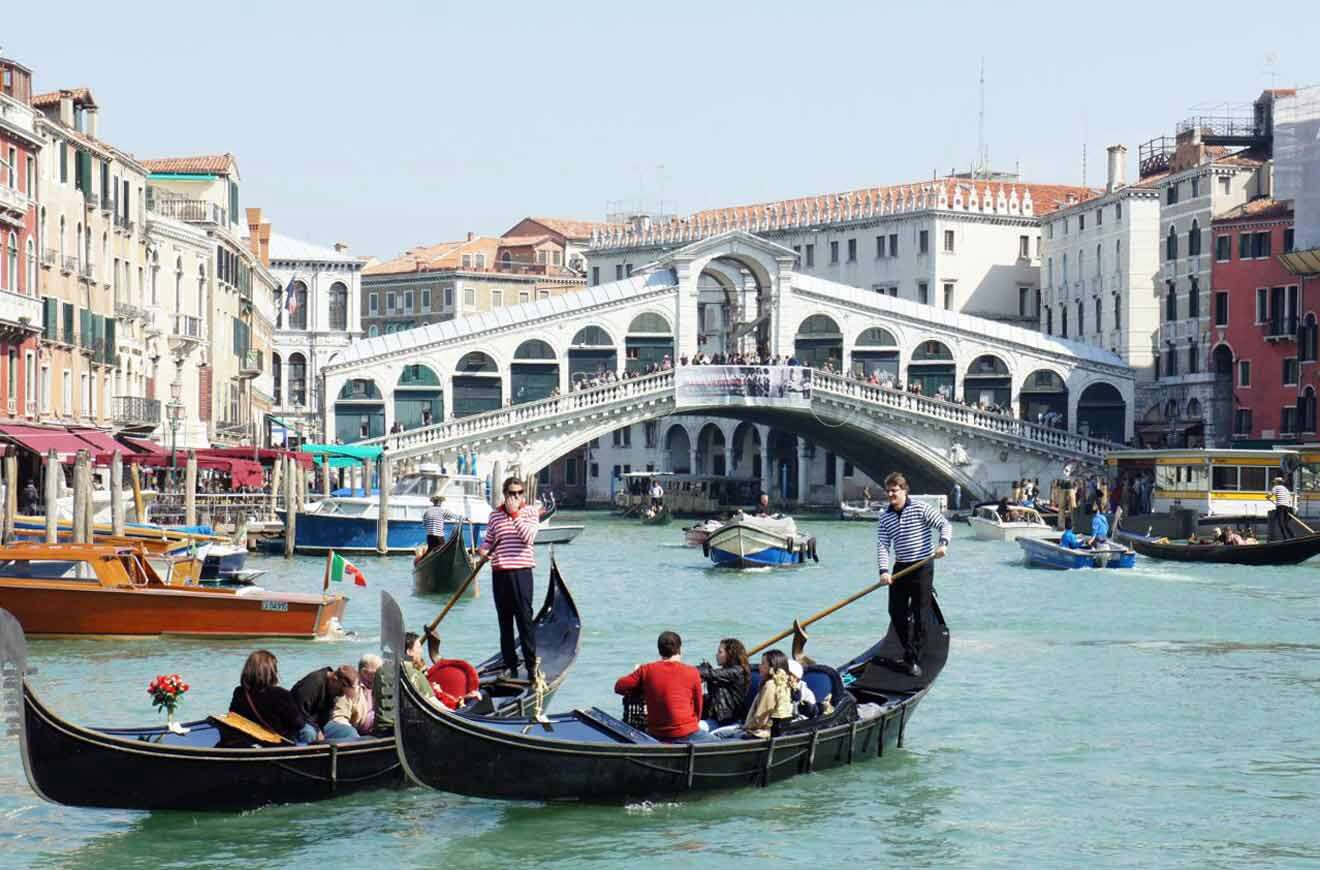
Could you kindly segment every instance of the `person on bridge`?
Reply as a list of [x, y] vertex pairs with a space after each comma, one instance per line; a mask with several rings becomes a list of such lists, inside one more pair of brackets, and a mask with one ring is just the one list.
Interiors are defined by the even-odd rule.
[[536, 652], [532, 610], [534, 557], [533, 546], [538, 527], [540, 506], [526, 504], [523, 483], [516, 477], [509, 477], [502, 484], [503, 504], [490, 514], [485, 537], [478, 551], [480, 555], [492, 557], [493, 593], [500, 630], [501, 652], [506, 671], [501, 677], [516, 678], [518, 658], [513, 636], [513, 629], [516, 622], [523, 655], [523, 662], [530, 680], [535, 678]]
[[[909, 486], [904, 474], [892, 473], [884, 480], [889, 506], [881, 515], [877, 524], [877, 558], [880, 584], [890, 585], [888, 609], [892, 624], [904, 651], [903, 668], [909, 676], [920, 677], [922, 672], [919, 660], [925, 637], [924, 614], [932, 595], [934, 568], [932, 560], [946, 555], [951, 538], [951, 524], [942, 513], [925, 503], [912, 501], [908, 496]], [[895, 583], [890, 570], [896, 573], [916, 563], [926, 563]], [[931, 546], [931, 530], [938, 530], [939, 546]]]

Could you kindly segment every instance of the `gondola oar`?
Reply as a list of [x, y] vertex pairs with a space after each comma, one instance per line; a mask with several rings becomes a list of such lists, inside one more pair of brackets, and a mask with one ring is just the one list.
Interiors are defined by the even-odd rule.
[[794, 626], [778, 634], [746, 652], [750, 657], [791, 635], [800, 634], [806, 627], [886, 585], [891, 585], [903, 577], [930, 562], [935, 556], [930, 556], [903, 569], [892, 575], [889, 584], [877, 582], [815, 614], [805, 621], [794, 621]]
[[1290, 513], [1290, 518], [1299, 525], [1309, 534], [1316, 534], [1314, 530], [1305, 523], [1294, 513]]
[[427, 641], [428, 653], [433, 662], [439, 657], [440, 641], [435, 631], [439, 624], [462, 596], [479, 573], [489, 560], [490, 556], [486, 555], [481, 557], [468, 576], [454, 593], [449, 601], [439, 615], [425, 628], [424, 635]]

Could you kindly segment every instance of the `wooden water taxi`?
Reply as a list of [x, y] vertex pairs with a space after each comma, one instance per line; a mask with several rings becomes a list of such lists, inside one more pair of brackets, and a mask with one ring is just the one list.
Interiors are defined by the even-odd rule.
[[166, 634], [232, 637], [322, 637], [335, 630], [348, 600], [343, 596], [276, 592], [249, 586], [241, 589], [165, 583], [142, 548], [97, 544], [22, 544], [0, 548], [0, 607], [14, 614], [28, 635], [73, 635], [150, 636]]

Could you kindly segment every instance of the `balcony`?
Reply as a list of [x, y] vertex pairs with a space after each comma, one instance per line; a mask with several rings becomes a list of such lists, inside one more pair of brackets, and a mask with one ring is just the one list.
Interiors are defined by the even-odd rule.
[[1188, 318], [1176, 321], [1165, 322], [1160, 325], [1160, 338], [1162, 342], [1179, 341], [1193, 338], [1199, 334], [1199, 318]]
[[81, 280], [92, 282], [94, 281], [94, 264], [90, 259], [84, 261], [79, 264], [78, 273]]
[[100, 205], [100, 199], [98, 194], [85, 194], [85, 203], [88, 210], [94, 210]]
[[59, 261], [59, 257], [58, 252], [54, 249], [44, 249], [41, 258], [41, 266], [45, 268], [53, 268]]
[[226, 223], [226, 210], [220, 206], [205, 200], [182, 198], [163, 198], [154, 195], [149, 205], [149, 211], [160, 216], [192, 223], [213, 223], [222, 225]]
[[64, 255], [62, 261], [61, 271], [66, 275], [76, 273], [79, 268], [78, 256]]
[[264, 370], [263, 359], [263, 351], [250, 349], [243, 354], [241, 361], [239, 373], [241, 378], [254, 378], [262, 374]]
[[0, 291], [0, 329], [34, 334], [41, 331], [42, 316], [42, 306], [38, 298], [7, 291]]
[[171, 351], [178, 353], [186, 353], [202, 341], [202, 326], [200, 317], [183, 314], [175, 314], [173, 318], [172, 330], [168, 340]]
[[146, 310], [127, 303], [117, 302], [115, 305], [115, 313], [116, 317], [122, 320], [145, 320]]
[[163, 330], [162, 326], [163, 318], [158, 309], [152, 308], [145, 308], [140, 310], [145, 336], [151, 336], [160, 335]]
[[5, 186], [0, 186], [0, 222], [19, 228], [24, 224], [29, 207], [29, 201], [27, 196], [16, 190]]
[[115, 424], [121, 426], [133, 426], [154, 427], [161, 421], [161, 402], [157, 399], [133, 396], [118, 396], [112, 398], [112, 416]]
[[1266, 340], [1270, 342], [1279, 341], [1296, 341], [1298, 318], [1294, 315], [1284, 315], [1272, 318], [1261, 326]]

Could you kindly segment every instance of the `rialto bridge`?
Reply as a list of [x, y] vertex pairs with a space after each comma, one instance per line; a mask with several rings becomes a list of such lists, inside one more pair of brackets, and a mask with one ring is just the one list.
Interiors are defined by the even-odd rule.
[[[1117, 356], [1089, 346], [796, 273], [794, 252], [745, 232], [735, 231], [689, 244], [617, 281], [564, 295], [357, 342], [324, 369], [327, 428], [342, 441], [383, 443], [394, 460], [414, 460], [476, 449], [484, 460], [531, 474], [578, 446], [627, 425], [675, 415], [719, 415], [796, 432], [879, 478], [894, 468], [917, 468], [930, 477], [959, 482], [971, 493], [987, 493], [1017, 477], [1054, 477], [1065, 462], [1096, 466], [1112, 443], [1132, 437], [1133, 373]], [[699, 352], [757, 351], [813, 366], [810, 402], [735, 408], [676, 400], [673, 369], [644, 374]], [[577, 390], [604, 371], [640, 376]], [[836, 372], [875, 374], [890, 388], [827, 372], [826, 363]], [[972, 406], [941, 400], [939, 395], [968, 401]]]

